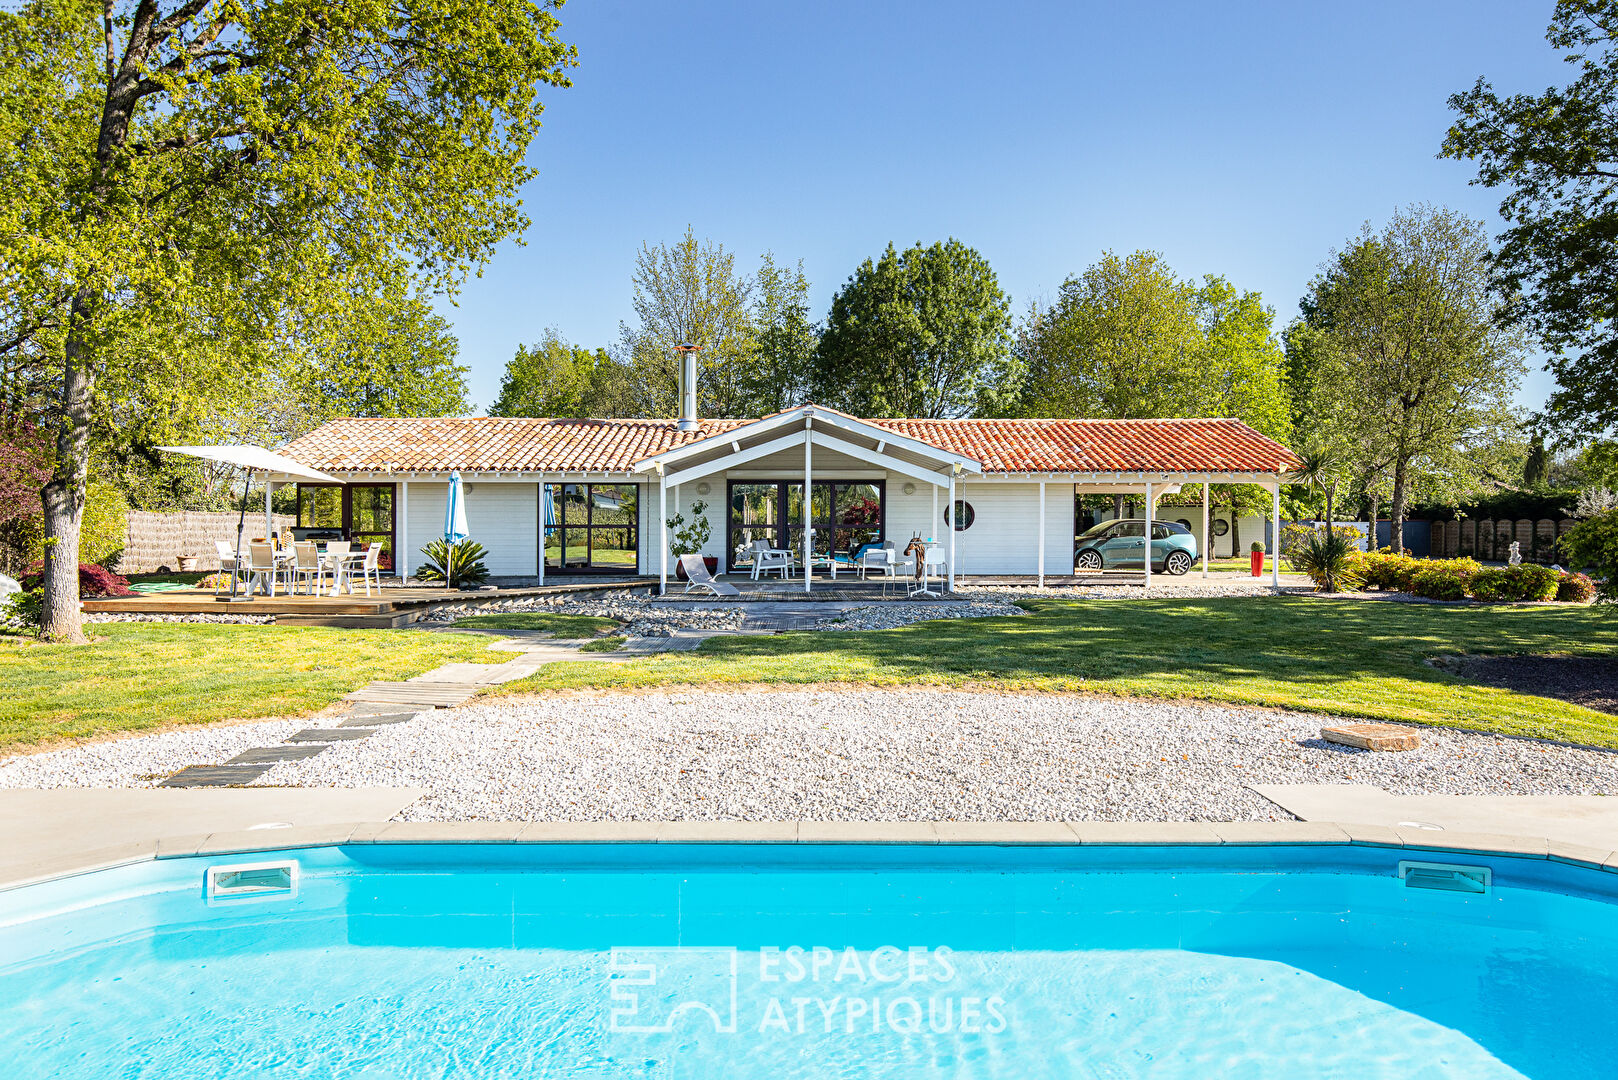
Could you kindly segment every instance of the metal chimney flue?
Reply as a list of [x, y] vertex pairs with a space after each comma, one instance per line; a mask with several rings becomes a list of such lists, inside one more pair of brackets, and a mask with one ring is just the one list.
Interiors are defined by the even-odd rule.
[[697, 354], [702, 347], [688, 342], [674, 347], [675, 351], [680, 354], [680, 374], [679, 383], [680, 413], [678, 423], [678, 431], [693, 431], [699, 427], [697, 412]]

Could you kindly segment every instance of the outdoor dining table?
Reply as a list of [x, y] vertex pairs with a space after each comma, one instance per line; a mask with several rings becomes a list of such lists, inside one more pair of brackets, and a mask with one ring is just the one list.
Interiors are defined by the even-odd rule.
[[[363, 565], [366, 555], [366, 550], [352, 550], [341, 556], [336, 556], [327, 551], [325, 542], [316, 541], [316, 551], [321, 564], [333, 572], [333, 583], [329, 596], [336, 597], [340, 595], [340, 581], [346, 580], [347, 591], [353, 595], [354, 589], [351, 576], [344, 578], [341, 572], [346, 564]], [[276, 547], [275, 556], [277, 563], [294, 564], [296, 560], [296, 550], [291, 547]]]

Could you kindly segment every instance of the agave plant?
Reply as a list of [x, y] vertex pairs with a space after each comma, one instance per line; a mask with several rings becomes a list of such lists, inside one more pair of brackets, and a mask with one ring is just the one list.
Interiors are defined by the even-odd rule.
[[1357, 590], [1362, 582], [1357, 555], [1357, 544], [1337, 530], [1317, 529], [1295, 547], [1292, 557], [1293, 566], [1308, 575], [1318, 590], [1330, 592], [1347, 592]]
[[483, 561], [486, 551], [482, 545], [470, 540], [461, 540], [452, 544], [441, 538], [430, 542], [420, 550], [429, 560], [418, 573], [421, 578], [431, 581], [443, 581], [448, 588], [480, 583], [487, 579], [489, 572]]

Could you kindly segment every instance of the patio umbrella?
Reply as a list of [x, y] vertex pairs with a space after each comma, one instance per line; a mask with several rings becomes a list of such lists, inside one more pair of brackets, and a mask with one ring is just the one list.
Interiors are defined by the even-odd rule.
[[[253, 472], [278, 473], [333, 484], [342, 484], [339, 479], [309, 467], [287, 456], [251, 444], [224, 444], [220, 445], [196, 445], [160, 446], [155, 448], [162, 451], [235, 465], [243, 470], [244, 487], [241, 511], [239, 516], [236, 547], [237, 566], [241, 564], [245, 516]], [[270, 530], [270, 485], [266, 478], [265, 503], [267, 538]], [[233, 572], [230, 597], [234, 600], [239, 575]], [[245, 599], [252, 599], [250, 591]]]
[[457, 470], [451, 472], [448, 487], [444, 536], [447, 543], [454, 544], [466, 539], [469, 533], [465, 510], [461, 476]]

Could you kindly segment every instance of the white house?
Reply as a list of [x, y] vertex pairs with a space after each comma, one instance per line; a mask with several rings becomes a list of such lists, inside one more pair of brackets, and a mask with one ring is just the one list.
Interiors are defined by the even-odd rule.
[[[1232, 419], [1097, 420], [1081, 419], [860, 419], [813, 403], [754, 420], [696, 418], [690, 393], [680, 419], [407, 418], [333, 420], [288, 445], [284, 454], [342, 481], [342, 487], [299, 484], [299, 525], [341, 528], [351, 539], [384, 541], [399, 575], [421, 567], [421, 546], [442, 533], [449, 473], [462, 475], [471, 537], [484, 545], [491, 574], [521, 576], [605, 572], [666, 578], [672, 570], [665, 520], [677, 512], [689, 518], [699, 502], [712, 528], [704, 554], [717, 558], [721, 573], [748, 569], [753, 539], [796, 551], [802, 568], [805, 532], [816, 555], [851, 551], [866, 542], [934, 540], [946, 549], [950, 581], [959, 576], [1072, 574], [1076, 495], [1127, 492], [1151, 507], [1164, 492], [1213, 482], [1269, 485], [1279, 520], [1279, 486], [1299, 462], [1286, 448]], [[295, 482], [295, 477], [264, 474], [269, 482]], [[1207, 504], [1195, 532], [1206, 536]]]

